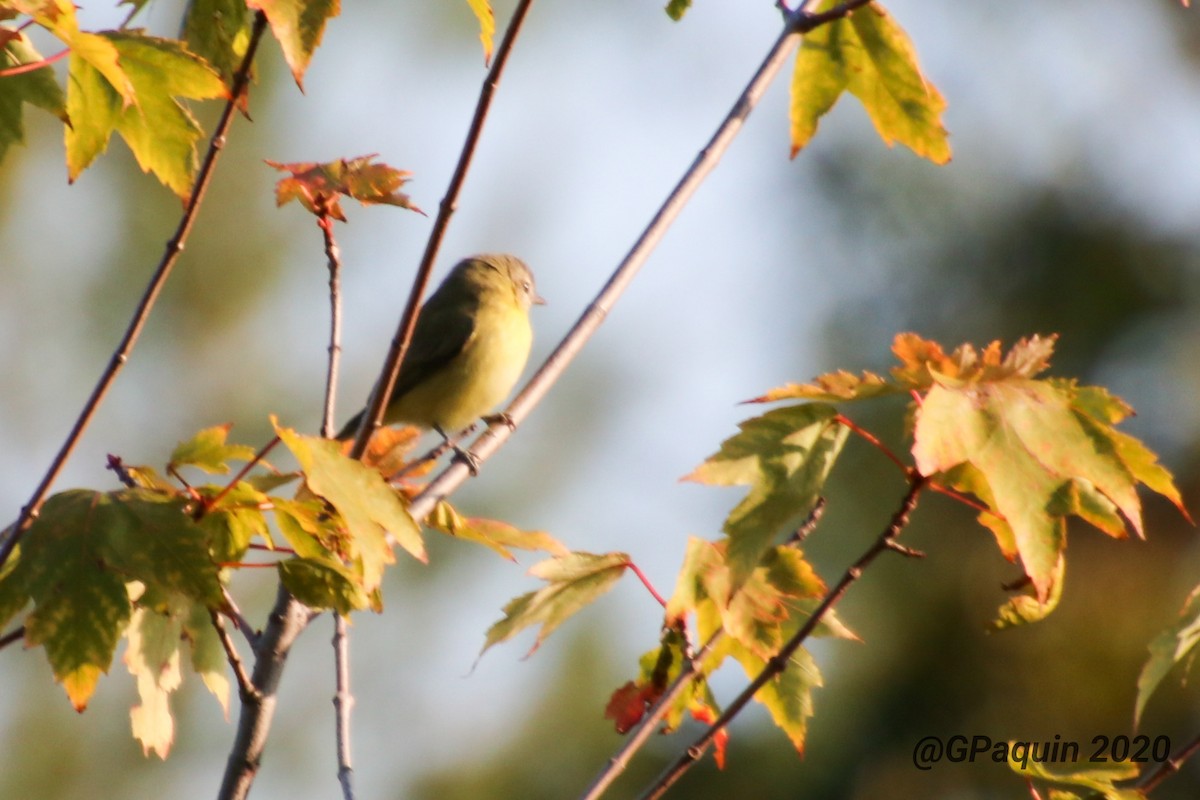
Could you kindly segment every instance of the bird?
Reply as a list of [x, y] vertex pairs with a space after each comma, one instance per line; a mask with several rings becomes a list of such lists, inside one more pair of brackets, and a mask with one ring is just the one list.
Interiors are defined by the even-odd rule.
[[[408, 424], [436, 431], [475, 472], [473, 456], [460, 450], [449, 435], [471, 426], [505, 399], [524, 370], [533, 341], [529, 313], [532, 306], [546, 304], [537, 292], [533, 274], [523, 260], [508, 254], [479, 254], [460, 260], [420, 309], [413, 335], [382, 418], [385, 424]], [[343, 441], [355, 437], [366, 409], [362, 409], [341, 430], [335, 438]]]

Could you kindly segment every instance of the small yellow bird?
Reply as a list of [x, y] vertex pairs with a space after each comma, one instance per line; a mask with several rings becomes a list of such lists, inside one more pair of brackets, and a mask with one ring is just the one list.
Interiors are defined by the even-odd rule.
[[[403, 423], [436, 430], [446, 440], [495, 408], [509, 394], [525, 367], [533, 338], [528, 314], [532, 305], [546, 303], [537, 293], [533, 276], [526, 264], [511, 254], [482, 254], [460, 260], [420, 310], [413, 336], [382, 419], [385, 424]], [[365, 409], [347, 423], [336, 438], [343, 441], [355, 436]]]

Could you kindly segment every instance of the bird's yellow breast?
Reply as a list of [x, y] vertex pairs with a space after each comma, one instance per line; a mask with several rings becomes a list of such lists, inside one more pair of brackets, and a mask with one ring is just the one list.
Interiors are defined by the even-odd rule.
[[429, 427], [436, 425], [451, 434], [466, 427], [495, 408], [510, 392], [523, 371], [531, 348], [532, 334], [527, 312], [515, 304], [507, 303], [496, 304], [484, 303], [478, 309], [473, 333], [462, 350], [439, 369], [409, 391], [388, 411], [388, 421], [409, 423]]

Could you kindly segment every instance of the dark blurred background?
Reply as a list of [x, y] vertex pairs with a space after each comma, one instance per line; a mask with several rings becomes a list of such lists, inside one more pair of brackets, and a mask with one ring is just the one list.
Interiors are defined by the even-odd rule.
[[[626, 550], [667, 593], [690, 534], [713, 538], [739, 493], [677, 482], [753, 412], [735, 404], [771, 387], [838, 368], [887, 370], [893, 334], [911, 329], [946, 345], [1060, 333], [1053, 373], [1107, 386], [1140, 412], [1125, 427], [1157, 450], [1196, 509], [1200, 253], [1200, 17], [1167, 0], [935, 5], [902, 0], [886, 4], [912, 37], [928, 78], [948, 97], [954, 161], [942, 169], [881, 144], [855, 100], [843, 99], [809, 148], [788, 162], [785, 74], [592, 343], [519, 435], [457, 499], [462, 510], [550, 531], [577, 550]], [[924, 735], [1082, 741], [1131, 733], [1137, 677], [1151, 639], [1171, 621], [1200, 574], [1195, 532], [1164, 499], [1146, 495], [1147, 540], [1115, 541], [1081, 525], [1070, 528], [1065, 599], [1046, 623], [998, 634], [986, 628], [1016, 574], [966, 507], [928, 495], [904, 538], [927, 559], [881, 558], [839, 608], [863, 643], [819, 641], [813, 648], [824, 678], [802, 759], [756, 707], [734, 723], [727, 770], [697, 766], [671, 796], [1016, 798], [1027, 795], [1020, 777], [989, 761], [914, 769], [910, 752]], [[274, 210], [270, 160], [325, 160], [371, 153], [414, 174], [413, 200], [432, 211], [441, 197], [485, 71], [467, 4], [360, 1], [330, 25], [301, 94], [268, 46], [253, 97], [254, 122], [238, 121], [190, 245], [133, 359], [57, 488], [114, 486], [103, 455], [157, 465], [198, 427], [233, 421], [235, 439], [257, 445], [267, 438], [268, 413], [313, 432], [319, 423], [327, 317], [320, 233], [297, 206]], [[704, 0], [677, 26], [651, 1], [607, 4], [536, 4], [490, 118], [440, 265], [472, 251], [512, 250], [530, 262], [551, 305], [537, 310], [534, 360], [545, 355], [584, 307], [721, 118], [778, 32], [772, 4]], [[530, 638], [493, 649], [473, 668], [484, 633], [509, 598], [536, 586], [523, 569], [456, 542], [433, 540], [431, 567], [404, 563], [387, 579], [385, 614], [354, 619], [355, 762], [360, 797], [574, 797], [621, 743], [601, 714], [609, 692], [636, 674], [636, 657], [656, 644], [660, 611], [630, 579], [523, 660]], [[14, 517], [58, 446], [117, 339], [180, 211], [178, 201], [140, 172], [120, 142], [72, 187], [67, 185], [58, 123], [30, 109], [27, 145], [0, 163], [0, 240], [8, 278], [0, 302], [5, 388], [0, 394], [0, 499]], [[177, 746], [167, 762], [143, 758], [128, 729], [135, 688], [118, 661], [85, 715], [74, 714], [39, 653], [8, 648], [0, 654], [0, 798], [214, 796], [234, 727], [192, 678], [176, 696]], [[391, 208], [351, 209], [341, 230], [348, 321], [341, 417], [362, 403], [376, 374], [430, 222]], [[336, 797], [329, 620], [319, 620], [300, 643], [285, 675], [275, 730], [254, 798]], [[870, 448], [852, 440], [834, 475], [828, 515], [807, 550], [830, 583], [875, 538], [904, 492], [898, 472]], [[1197, 696], [1173, 674], [1149, 704], [1139, 731], [1182, 744], [1200, 731]], [[610, 796], [631, 796], [691, 739], [662, 738], [635, 761]], [[851, 415], [895, 445], [900, 443], [899, 406], [849, 408]], [[234, 591], [258, 620], [274, 594], [267, 573], [241, 577]], [[1200, 786], [1200, 766], [1191, 765], [1152, 796], [1192, 799]], [[180, 5], [160, 0], [143, 13], [143, 25], [170, 33]], [[726, 700], [744, 683], [733, 666], [713, 683]], [[115, 11], [88, 7], [84, 27], [116, 24]], [[513, 3], [496, 4], [501, 26]]]

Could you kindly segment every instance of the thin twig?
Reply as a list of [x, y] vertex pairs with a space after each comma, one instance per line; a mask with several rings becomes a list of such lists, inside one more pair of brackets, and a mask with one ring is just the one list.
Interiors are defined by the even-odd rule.
[[215, 630], [226, 654], [227, 660], [232, 668], [239, 687], [239, 696], [244, 702], [255, 696], [256, 691], [230, 636], [223, 623], [219, 614], [216, 610], [210, 610], [210, 616]]
[[[668, 714], [678, 698], [699, 675], [698, 666], [725, 636], [725, 628], [716, 628], [699, 650], [686, 659], [674, 681], [667, 687], [626, 738], [621, 748], [608, 762], [581, 796], [579, 800], [594, 800], [602, 795], [616, 778], [623, 772], [632, 758], [648, 740], [664, 717]], [[818, 524], [824, 513], [826, 502], [822, 496], [817, 502], [804, 521], [783, 545], [792, 546], [802, 543]]]
[[338, 778], [345, 800], [353, 800], [351, 748], [350, 739], [350, 714], [355, 702], [350, 689], [350, 681], [347, 626], [345, 618], [339, 614], [334, 614], [335, 628], [333, 644], [335, 654], [336, 692], [333, 701], [337, 720], [336, 727], [336, 744], [338, 768]]
[[334, 416], [337, 380], [339, 371], [341, 347], [341, 324], [342, 320], [340, 288], [340, 252], [333, 233], [333, 218], [326, 214], [318, 218], [318, 225], [322, 231], [329, 275], [329, 295], [331, 308], [329, 352], [322, 432], [322, 437], [331, 438], [334, 434]]
[[23, 638], [26, 631], [24, 624], [6, 634], [0, 636], [0, 650], [10, 644]]
[[1198, 735], [1168, 760], [1159, 765], [1157, 769], [1149, 773], [1140, 781], [1136, 785], [1142, 795], [1148, 795], [1161, 783], [1170, 776], [1178, 773], [1184, 763], [1198, 752], [1200, 752], [1200, 735]]
[[888, 525], [871, 546], [847, 569], [838, 583], [826, 594], [805, 623], [767, 663], [764, 668], [725, 709], [722, 713], [656, 780], [642, 796], [642, 800], [653, 800], [659, 797], [685, 773], [703, 754], [716, 735], [734, 719], [764, 685], [787, 667], [793, 654], [813, 632], [830, 610], [839, 602], [851, 585], [859, 579], [866, 568], [884, 551], [892, 550], [911, 557], [920, 557], [922, 553], [897, 544], [894, 540], [907, 525], [920, 494], [927, 484], [927, 479], [914, 471], [910, 475], [909, 489]]
[[222, 490], [212, 497], [201, 501], [193, 514], [194, 519], [199, 520], [221, 502], [254, 467], [264, 460], [271, 450], [279, 444], [281, 440], [278, 436], [274, 436], [271, 440], [258, 451], [253, 458], [242, 467], [225, 486]]
[[457, 163], [446, 192], [441, 201], [407, 301], [379, 378], [364, 411], [350, 456], [358, 459], [365, 453], [370, 436], [380, 425], [386, 404], [398, 377], [401, 364], [411, 341], [421, 300], [424, 294], [450, 218], [457, 207], [457, 200], [475, 152], [495, 92], [518, 34], [533, 0], [520, 0], [515, 9], [483, 83], [473, 116]]
[[126, 331], [63, 444], [31, 497], [23, 507], [8, 539], [0, 545], [0, 565], [4, 564], [25, 532], [36, 519], [48, 492], [72, 453], [122, 368], [126, 364], [155, 304], [183, 249], [209, 185], [219, 153], [223, 148], [239, 102], [248, 85], [250, 69], [260, 40], [266, 27], [266, 16], [257, 11], [245, 55], [233, 79], [230, 97], [213, 133], [179, 224], [144, 292]]
[[220, 611], [230, 618], [252, 648], [257, 647], [259, 632], [254, 629], [242, 614], [227, 587], [222, 586], [224, 604]]

